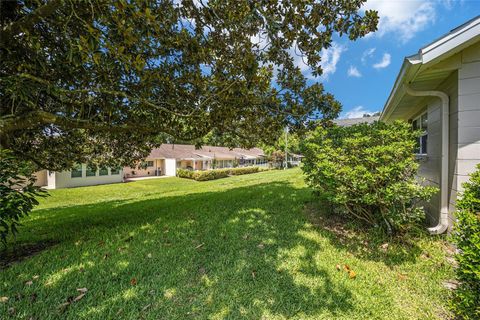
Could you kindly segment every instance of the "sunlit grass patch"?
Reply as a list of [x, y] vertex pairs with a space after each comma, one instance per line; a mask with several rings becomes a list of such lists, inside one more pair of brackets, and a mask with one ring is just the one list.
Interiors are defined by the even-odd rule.
[[[13, 312], [16, 318], [118, 319], [262, 319], [433, 319], [448, 316], [444, 302], [448, 294], [441, 282], [451, 277], [451, 268], [445, 258], [444, 241], [421, 233], [400, 241], [383, 237], [375, 232], [363, 232], [353, 225], [346, 225], [322, 214], [329, 210], [315, 202], [298, 169], [283, 171], [273, 171], [212, 181], [200, 182], [172, 178], [140, 181], [132, 183], [52, 191], [52, 196], [44, 200], [21, 230], [18, 245], [49, 241], [56, 244], [0, 271], [0, 296], [8, 297], [8, 301], [0, 304], [0, 316]], [[58, 307], [78, 297], [78, 288], [88, 288], [83, 297], [64, 308]]]

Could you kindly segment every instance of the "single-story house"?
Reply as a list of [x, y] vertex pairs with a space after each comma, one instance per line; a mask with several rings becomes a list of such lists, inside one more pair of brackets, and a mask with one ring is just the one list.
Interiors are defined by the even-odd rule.
[[46, 170], [42, 170], [34, 174], [37, 178], [36, 185], [44, 187], [48, 189], [55, 189], [86, 186], [105, 184], [118, 183], [123, 182], [124, 179], [123, 168], [113, 168], [105, 167], [97, 168], [91, 167], [85, 164], [80, 164], [70, 170], [58, 172]]
[[262, 150], [258, 148], [246, 149], [237, 148], [231, 149], [225, 147], [207, 146], [197, 149], [192, 145], [163, 144], [158, 148], [153, 149], [147, 158], [134, 168], [129, 167], [121, 168], [95, 168], [91, 167], [86, 164], [80, 164], [71, 170], [59, 172], [44, 170], [35, 173], [37, 180], [36, 185], [51, 189], [118, 183], [122, 182], [126, 179], [134, 177], [163, 176], [175, 176], [177, 168], [196, 170], [204, 170], [216, 168], [227, 168], [237, 166], [268, 166], [267, 161]]
[[417, 153], [421, 164], [419, 173], [428, 183], [439, 187], [440, 191], [427, 206], [427, 216], [431, 225], [430, 232], [437, 234], [445, 232], [452, 225], [456, 199], [462, 188], [462, 183], [466, 182], [480, 160], [480, 15], [424, 47], [416, 54], [406, 57], [380, 117], [380, 121], [391, 122], [398, 119], [410, 121], [414, 128], [424, 131], [419, 139]]
[[380, 116], [367, 116], [369, 117], [353, 118], [337, 119], [333, 120], [334, 123], [339, 126], [345, 127], [349, 127], [355, 125], [364, 123], [369, 124], [379, 120]]
[[226, 147], [210, 146], [204, 146], [198, 149], [193, 145], [169, 144], [163, 144], [158, 148], [153, 149], [147, 158], [135, 168], [124, 168], [124, 174], [126, 178], [134, 177], [155, 176], [159, 176], [163, 175], [172, 176], [176, 176], [176, 169], [205, 170], [216, 168], [228, 168], [236, 166], [266, 166], [267, 162], [263, 150], [258, 148], [246, 149], [238, 148], [230, 149]]

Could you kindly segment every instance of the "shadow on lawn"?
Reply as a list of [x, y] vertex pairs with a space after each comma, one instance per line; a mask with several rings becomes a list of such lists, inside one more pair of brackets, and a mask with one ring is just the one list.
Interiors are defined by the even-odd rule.
[[[27, 306], [33, 313], [37, 310], [52, 309], [63, 301], [49, 301], [48, 292], [87, 286], [90, 292], [82, 301], [65, 312], [73, 318], [79, 314], [89, 318], [128, 318], [143, 313], [142, 318], [156, 318], [161, 315], [171, 318], [200, 318], [218, 316], [222, 318], [260, 318], [264, 315], [274, 315], [288, 318], [301, 315], [315, 315], [323, 310], [333, 315], [353, 312], [354, 298], [350, 290], [337, 279], [332, 279], [332, 272], [318, 265], [315, 260], [322, 253], [324, 244], [304, 235], [309, 232], [319, 232], [339, 249], [359, 254], [358, 248], [354, 244], [357, 239], [339, 240], [336, 234], [307, 219], [302, 211], [303, 205], [311, 199], [309, 189], [297, 189], [286, 183], [268, 183], [216, 192], [207, 192], [133, 202], [114, 201], [66, 208], [44, 209], [35, 214], [45, 215], [43, 223], [48, 229], [32, 230], [61, 243], [58, 254], [49, 258], [58, 259], [48, 271], [43, 265], [42, 272], [49, 275], [45, 282], [45, 297], [39, 298], [45, 305]], [[393, 263], [402, 263], [403, 259], [413, 260], [419, 251], [414, 249], [393, 259], [385, 257]], [[366, 253], [362, 257], [377, 260], [383, 257], [375, 253]], [[48, 260], [47, 253], [37, 258]], [[133, 277], [137, 284], [132, 286]]]

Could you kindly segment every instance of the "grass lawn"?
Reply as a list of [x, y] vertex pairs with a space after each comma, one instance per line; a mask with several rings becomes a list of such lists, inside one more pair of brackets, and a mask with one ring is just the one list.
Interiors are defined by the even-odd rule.
[[[8, 301], [0, 302], [0, 318], [41, 319], [61, 318], [74, 319], [378, 319], [433, 319], [450, 317], [444, 304], [449, 295], [441, 282], [452, 277], [452, 269], [446, 259], [445, 242], [439, 238], [418, 234], [403, 241], [379, 237], [373, 232], [360, 232], [353, 226], [343, 227], [325, 214], [329, 211], [314, 203], [310, 190], [306, 187], [300, 169], [292, 169], [285, 171], [272, 171], [205, 182], [170, 178], [140, 181], [123, 184], [56, 190], [25, 221], [18, 240], [17, 250], [33, 249], [43, 243], [45, 247], [35, 255], [13, 263], [0, 271], [0, 297], [8, 297]], [[352, 279], [345, 270], [345, 264], [357, 275]], [[83, 297], [78, 288], [88, 289]], [[4, 264], [7, 253], [2, 252]]]

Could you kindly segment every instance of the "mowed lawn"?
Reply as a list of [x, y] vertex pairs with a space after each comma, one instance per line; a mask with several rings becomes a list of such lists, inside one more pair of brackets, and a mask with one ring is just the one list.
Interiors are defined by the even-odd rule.
[[[40, 252], [0, 269], [0, 297], [4, 297], [0, 303], [0, 318], [39, 319], [352, 319], [433, 319], [450, 317], [445, 306], [449, 294], [441, 282], [452, 278], [452, 268], [447, 261], [445, 240], [420, 233], [402, 241], [379, 236], [377, 232], [361, 232], [353, 226], [343, 228], [329, 213], [329, 209], [316, 204], [310, 190], [306, 186], [299, 168], [283, 171], [272, 171], [203, 182], [171, 178], [149, 180], [120, 184], [53, 191], [24, 223], [17, 243], [18, 251], [45, 246]], [[13, 257], [2, 252], [4, 263]]]

